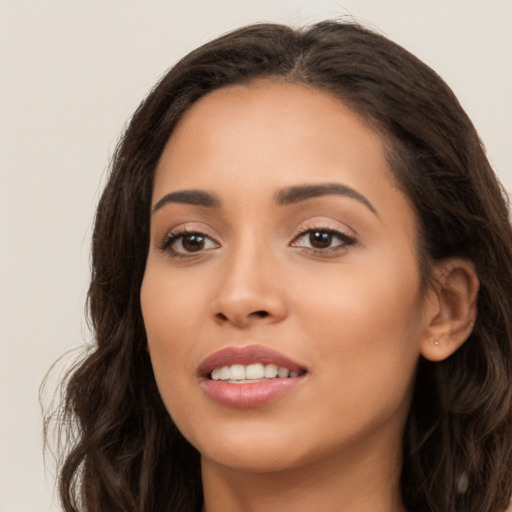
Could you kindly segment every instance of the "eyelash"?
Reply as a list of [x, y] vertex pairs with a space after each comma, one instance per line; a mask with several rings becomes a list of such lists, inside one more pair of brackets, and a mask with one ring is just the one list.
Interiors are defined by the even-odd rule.
[[305, 248], [311, 253], [324, 256], [329, 255], [334, 255], [339, 252], [348, 250], [349, 247], [356, 245], [357, 242], [355, 238], [341, 231], [325, 226], [302, 226], [299, 230], [299, 234], [295, 237], [291, 243], [292, 246], [301, 247], [295, 244], [299, 240], [309, 235], [310, 238], [313, 233], [328, 234], [331, 238], [330, 242], [332, 242], [332, 238], [336, 238], [341, 242], [335, 246], [331, 246], [324, 248], [319, 248], [311, 247]]
[[159, 248], [164, 252], [167, 252], [171, 258], [187, 258], [204, 251], [203, 250], [195, 252], [179, 252], [172, 248], [173, 244], [181, 239], [183, 241], [186, 237], [195, 236], [203, 238], [204, 240], [208, 240], [218, 246], [219, 244], [209, 236], [199, 231], [182, 228], [183, 229], [178, 229], [168, 234], [164, 239]]
[[[302, 247], [297, 245], [297, 241], [313, 233], [317, 233], [326, 234], [333, 238], [336, 238], [342, 242], [335, 246], [323, 248], [305, 247], [306, 250], [311, 253], [324, 256], [348, 250], [349, 247], [356, 245], [357, 242], [355, 238], [333, 228], [316, 226], [315, 227], [303, 226], [299, 231], [290, 244], [293, 247]], [[184, 258], [188, 258], [211, 249], [202, 249], [196, 252], [179, 252], [172, 248], [173, 244], [180, 240], [182, 241], [187, 237], [192, 236], [196, 236], [209, 241], [218, 247], [220, 245], [216, 241], [209, 236], [199, 231], [184, 228], [175, 230], [167, 235], [158, 248], [162, 251], [168, 253], [171, 258], [175, 259]]]

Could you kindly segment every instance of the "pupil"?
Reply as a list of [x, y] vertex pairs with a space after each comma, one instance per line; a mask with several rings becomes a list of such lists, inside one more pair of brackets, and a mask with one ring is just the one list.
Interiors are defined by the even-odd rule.
[[184, 237], [182, 243], [184, 249], [191, 252], [201, 250], [204, 246], [204, 237], [197, 235], [189, 235]]
[[318, 248], [325, 248], [330, 246], [332, 239], [332, 234], [325, 232], [315, 231], [310, 233], [310, 242], [313, 247]]

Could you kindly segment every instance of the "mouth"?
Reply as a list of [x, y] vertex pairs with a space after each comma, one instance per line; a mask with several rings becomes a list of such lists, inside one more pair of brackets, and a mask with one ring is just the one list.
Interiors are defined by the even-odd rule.
[[303, 382], [308, 373], [308, 369], [280, 353], [263, 346], [248, 346], [246, 347], [230, 347], [217, 352], [206, 358], [199, 367], [198, 372], [202, 386], [209, 397], [221, 405], [238, 408], [244, 408], [260, 406], [268, 403], [290, 392]]
[[307, 370], [291, 370], [287, 367], [279, 366], [275, 364], [263, 364], [258, 362], [247, 365], [239, 364], [234, 364], [230, 366], [224, 366], [213, 369], [209, 376], [211, 380], [218, 380], [234, 384], [239, 384], [259, 382], [271, 379], [281, 378], [293, 378], [301, 376], [305, 374]]

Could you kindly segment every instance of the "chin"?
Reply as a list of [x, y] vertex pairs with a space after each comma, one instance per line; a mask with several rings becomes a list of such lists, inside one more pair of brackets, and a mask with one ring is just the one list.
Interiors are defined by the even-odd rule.
[[241, 428], [234, 427], [217, 431], [210, 429], [191, 441], [201, 454], [202, 460], [207, 460], [214, 464], [239, 471], [248, 472], [268, 472], [288, 470], [305, 464], [307, 456], [301, 449], [305, 444], [290, 432], [289, 427], [285, 433], [279, 429]]
[[252, 449], [248, 449], [240, 451], [234, 449], [218, 450], [214, 450], [210, 453], [201, 454], [202, 461], [208, 460], [212, 464], [243, 473], [262, 473], [281, 472], [298, 468], [306, 464], [306, 461], [298, 454], [285, 454], [281, 451], [270, 449], [262, 450], [260, 446]]

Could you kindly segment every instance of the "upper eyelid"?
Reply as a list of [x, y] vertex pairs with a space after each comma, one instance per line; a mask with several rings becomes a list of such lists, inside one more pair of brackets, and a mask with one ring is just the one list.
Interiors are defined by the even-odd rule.
[[[312, 218], [304, 220], [296, 224], [289, 236], [291, 242], [301, 235], [313, 230], [333, 232], [354, 239], [358, 238], [359, 236], [356, 230], [336, 219], [321, 217], [316, 219]], [[167, 239], [181, 235], [192, 234], [196, 233], [205, 236], [218, 245], [222, 245], [226, 242], [225, 237], [216, 229], [205, 221], [188, 221], [182, 222], [171, 228], [166, 230], [159, 236], [157, 232], [156, 242], [160, 247]]]
[[[356, 238], [345, 233], [341, 230], [337, 229], [323, 227], [317, 227], [302, 230], [293, 237], [291, 241], [286, 244], [290, 247], [294, 247], [315, 253], [322, 254], [326, 257], [330, 252], [333, 257], [335, 251], [338, 255], [341, 251], [345, 251], [357, 244]], [[173, 259], [184, 258], [189, 259], [222, 247], [214, 238], [201, 231], [184, 228], [168, 232], [158, 246], [161, 251], [169, 254]], [[302, 238], [313, 231], [329, 233], [339, 240], [339, 243], [329, 247], [321, 248], [313, 248], [301, 247], [297, 242]], [[203, 248], [198, 251], [182, 251], [171, 248], [174, 244], [188, 235], [195, 235], [203, 236], [212, 242], [215, 247]]]
[[298, 240], [302, 238], [312, 232], [323, 232], [328, 233], [336, 237], [341, 240], [344, 244], [348, 244], [348, 243], [352, 244], [356, 242], [356, 237], [348, 234], [343, 231], [338, 229], [326, 228], [312, 228], [314, 229], [309, 229], [299, 232], [293, 239], [291, 243], [294, 244]]
[[[290, 242], [292, 246], [295, 242], [313, 231], [326, 232], [331, 234], [341, 240], [343, 244], [355, 242], [355, 237], [348, 234], [341, 230], [328, 227], [322, 227], [318, 226], [316, 227], [303, 229], [294, 235]], [[188, 235], [199, 235], [209, 239], [212, 242], [219, 248], [221, 245], [215, 238], [199, 230], [191, 230], [186, 228], [182, 230], [171, 231], [167, 234], [160, 245], [160, 248], [166, 250], [171, 244]]]
[[295, 237], [299, 236], [300, 234], [314, 230], [323, 231], [338, 232], [341, 234], [351, 238], [357, 238], [359, 235], [356, 230], [337, 220], [321, 218], [317, 220], [311, 220], [309, 219], [302, 222], [295, 228]]
[[339, 229], [323, 227], [316, 227], [314, 228], [310, 228], [303, 230], [300, 231], [296, 234], [294, 239], [296, 239], [309, 233], [314, 232], [324, 232], [329, 233], [335, 235], [339, 235], [343, 237], [345, 237], [354, 238], [354, 237], [350, 235], [343, 230]]
[[205, 222], [189, 221], [181, 222], [171, 228], [165, 229], [155, 229], [155, 238], [160, 241], [173, 236], [178, 236], [182, 234], [197, 233], [206, 236], [219, 243], [219, 236], [212, 233], [216, 230]]
[[199, 235], [209, 239], [216, 244], [220, 246], [220, 242], [213, 236], [205, 232], [205, 230], [189, 228], [177, 228], [167, 231], [163, 238], [164, 243], [167, 240], [172, 239], [176, 240], [184, 237], [190, 235]]

